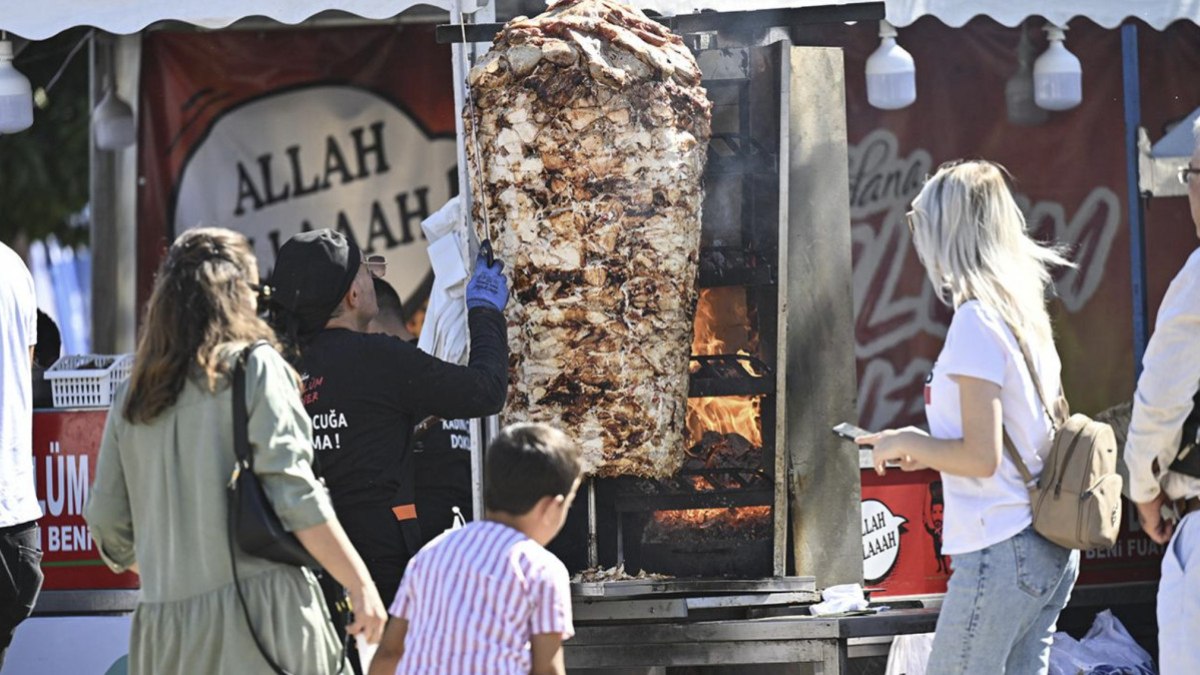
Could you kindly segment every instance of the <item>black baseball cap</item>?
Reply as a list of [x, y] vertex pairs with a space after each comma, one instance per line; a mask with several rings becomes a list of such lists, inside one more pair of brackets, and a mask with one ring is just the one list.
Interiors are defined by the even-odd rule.
[[297, 234], [284, 243], [279, 250], [270, 283], [272, 289], [271, 304], [291, 314], [300, 335], [313, 334], [323, 327], [351, 286], [362, 262], [361, 250], [341, 233], [330, 229], [321, 229]]

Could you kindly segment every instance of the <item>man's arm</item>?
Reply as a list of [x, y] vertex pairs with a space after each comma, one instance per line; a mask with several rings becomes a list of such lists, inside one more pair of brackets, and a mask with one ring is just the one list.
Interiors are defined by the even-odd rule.
[[[562, 635], [558, 633], [549, 633], [533, 635], [531, 640], [532, 662], [531, 675], [565, 675], [565, 667], [562, 646]], [[376, 675], [373, 670], [371, 675]]]
[[408, 621], [398, 617], [390, 616], [383, 637], [369, 667], [368, 675], [394, 675], [404, 652], [404, 643], [408, 627]]
[[402, 380], [399, 392], [401, 405], [408, 409], [449, 419], [482, 417], [500, 412], [505, 402], [508, 380], [508, 349], [505, 317], [497, 309], [479, 307], [469, 310], [469, 324], [471, 335], [471, 346], [468, 364], [463, 366], [446, 362], [424, 353], [405, 343], [396, 342], [396, 348], [408, 351], [404, 368], [399, 375]]
[[1200, 375], [1200, 254], [1195, 253], [1171, 284], [1160, 308], [1154, 332], [1149, 341], [1143, 359], [1143, 371], [1138, 382], [1124, 454], [1124, 460], [1129, 470], [1129, 497], [1138, 504], [1143, 515], [1149, 515], [1151, 504], [1162, 501], [1155, 463], [1164, 451], [1177, 449], [1183, 422], [1192, 406], [1192, 401]]

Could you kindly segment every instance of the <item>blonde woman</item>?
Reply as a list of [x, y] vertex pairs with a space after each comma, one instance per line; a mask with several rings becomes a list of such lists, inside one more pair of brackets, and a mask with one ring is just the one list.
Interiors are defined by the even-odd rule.
[[[944, 164], [918, 194], [907, 217], [916, 251], [942, 301], [954, 309], [953, 319], [925, 390], [929, 435], [913, 429], [889, 430], [858, 439], [859, 443], [874, 445], [873, 462], [881, 475], [890, 462], [905, 470], [931, 468], [941, 472], [944, 492], [943, 552], [952, 557], [953, 571], [939, 617], [928, 674], [1011, 673], [1021, 675], [1047, 672], [1050, 645], [1058, 615], [1068, 600], [1078, 572], [1078, 553], [1049, 542], [1033, 531], [1031, 507], [1026, 486], [1002, 445], [1006, 431], [1034, 477], [1040, 476], [1052, 437], [1052, 423], [1034, 387], [1041, 386], [1047, 400], [1055, 401], [1060, 390], [1060, 364], [1045, 303], [1051, 266], [1070, 265], [1059, 253], [1032, 240], [1000, 166], [982, 160]], [[1027, 350], [1037, 373], [1029, 373], [1021, 349]]]
[[[141, 598], [133, 618], [128, 672], [137, 675], [274, 672], [253, 642], [234, 587], [227, 530], [226, 487], [235, 463], [230, 376], [233, 361], [243, 347], [259, 338], [275, 343], [274, 333], [256, 314], [257, 265], [246, 237], [224, 229], [196, 229], [181, 235], [168, 252], [149, 301], [131, 379], [118, 390], [104, 430], [96, 473], [85, 515], [101, 554], [115, 572], [132, 569], [141, 575]], [[385, 620], [384, 608], [365, 566], [342, 531], [324, 489], [313, 476], [310, 422], [299, 397], [296, 374], [275, 350], [260, 347], [245, 364], [248, 431], [256, 472], [278, 516], [320, 564], [350, 590], [357, 620], [348, 629], [377, 643]], [[251, 621], [270, 657], [286, 671], [298, 675], [335, 673], [341, 668], [341, 641], [331, 627], [319, 587], [310, 571], [238, 553], [237, 568]]]

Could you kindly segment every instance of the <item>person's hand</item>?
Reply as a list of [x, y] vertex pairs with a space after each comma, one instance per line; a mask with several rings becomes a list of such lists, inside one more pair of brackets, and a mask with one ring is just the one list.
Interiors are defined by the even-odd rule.
[[507, 281], [502, 272], [503, 268], [503, 262], [497, 259], [489, 267], [486, 254], [482, 250], [477, 257], [474, 271], [466, 287], [465, 297], [468, 308], [483, 307], [490, 307], [502, 312], [507, 302], [508, 294]]
[[1162, 508], [1166, 502], [1165, 494], [1161, 491], [1151, 502], [1140, 502], [1136, 504], [1143, 529], [1152, 540], [1161, 545], [1165, 545], [1169, 542], [1175, 526], [1175, 522], [1162, 518]]
[[353, 620], [346, 628], [347, 633], [352, 636], [361, 634], [368, 644], [379, 644], [387, 619], [386, 609], [377, 589], [373, 583], [369, 582], [349, 591]]
[[888, 430], [859, 437], [855, 440], [860, 446], [867, 445], [872, 446], [872, 461], [877, 475], [884, 476], [890, 463], [904, 471], [916, 471], [928, 468], [913, 457], [912, 449], [917, 438], [928, 435], [913, 426], [897, 430]]

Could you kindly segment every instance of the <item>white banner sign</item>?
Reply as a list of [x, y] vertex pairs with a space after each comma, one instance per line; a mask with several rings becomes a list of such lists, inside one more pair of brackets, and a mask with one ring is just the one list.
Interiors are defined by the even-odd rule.
[[273, 93], [232, 109], [221, 116], [186, 161], [175, 197], [172, 221], [176, 232], [199, 226], [223, 226], [242, 232], [254, 240], [261, 273], [267, 276], [274, 263], [276, 251], [289, 237], [301, 231], [324, 228], [338, 229], [356, 242], [365, 254], [383, 254], [389, 263], [387, 277], [403, 299], [409, 299], [427, 277], [430, 268], [420, 222], [450, 198], [455, 187], [455, 139], [428, 134], [406, 111], [374, 92], [350, 86], [321, 85]]

